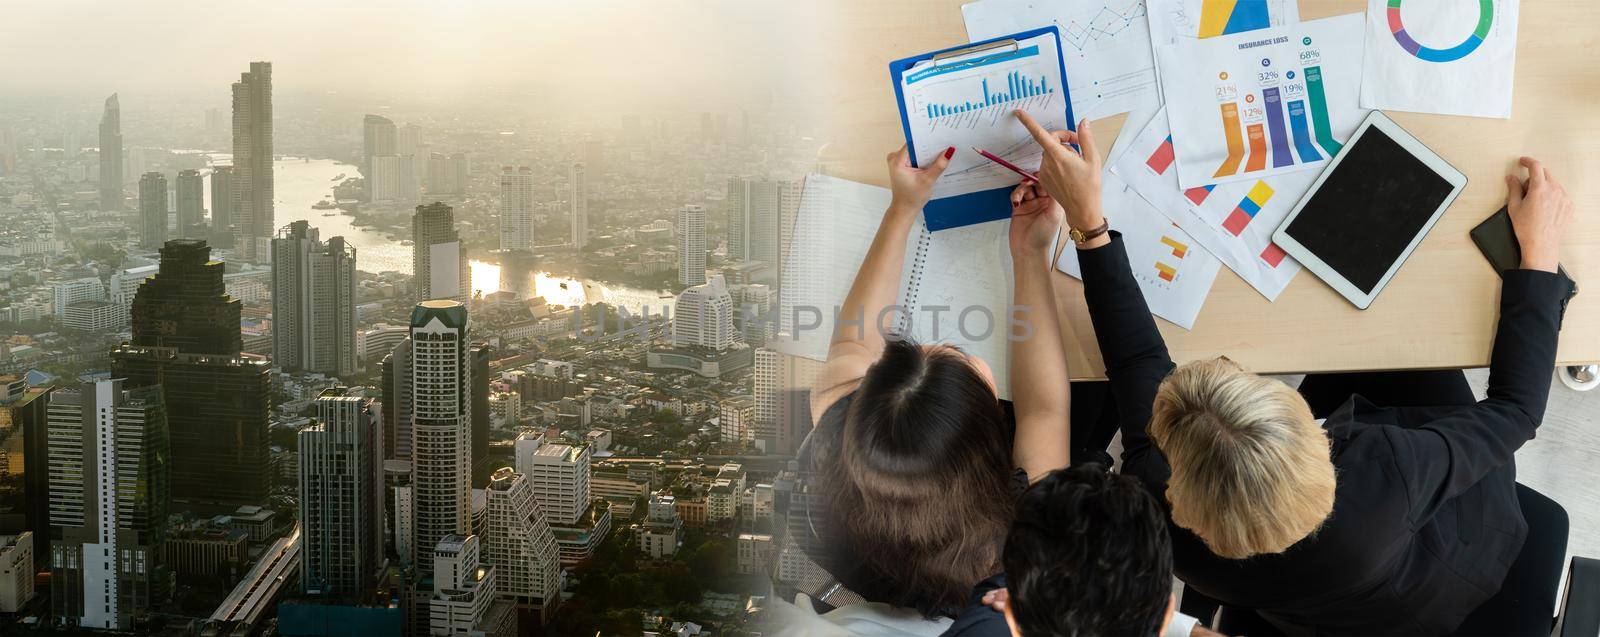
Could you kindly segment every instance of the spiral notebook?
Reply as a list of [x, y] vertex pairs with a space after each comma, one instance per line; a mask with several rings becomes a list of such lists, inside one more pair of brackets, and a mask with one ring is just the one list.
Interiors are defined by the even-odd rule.
[[[908, 236], [899, 305], [910, 310], [891, 320], [897, 331], [923, 344], [942, 343], [955, 345], [989, 363], [1003, 398], [1008, 398], [1010, 303], [1013, 288], [1012, 267], [1008, 243], [1009, 219], [932, 232], [919, 216]], [[807, 176], [780, 285], [780, 322], [783, 334], [770, 346], [786, 353], [825, 361], [838, 311], [869, 249], [891, 197], [888, 189], [817, 174]]]

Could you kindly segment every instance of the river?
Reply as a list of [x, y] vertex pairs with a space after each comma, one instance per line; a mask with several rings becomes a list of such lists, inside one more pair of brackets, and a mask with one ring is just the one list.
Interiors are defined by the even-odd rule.
[[[353, 226], [353, 217], [336, 210], [318, 210], [311, 207], [323, 199], [332, 199], [332, 189], [343, 179], [335, 180], [339, 175], [355, 176], [360, 172], [356, 167], [333, 160], [284, 157], [276, 161], [274, 170], [275, 206], [275, 224], [280, 227], [302, 219], [319, 230], [322, 240], [341, 235], [357, 250], [357, 269], [368, 272], [396, 271], [411, 274], [412, 247], [390, 239], [378, 230]], [[532, 286], [518, 286], [544, 298], [547, 303], [570, 306], [602, 302], [635, 310], [647, 306], [652, 313], [659, 313], [662, 306], [671, 304], [671, 298], [661, 298], [658, 292], [553, 275], [543, 272], [532, 272]], [[501, 290], [501, 265], [472, 259], [470, 263], [473, 292], [487, 295]], [[231, 161], [230, 155], [213, 153], [207, 155], [213, 163]], [[208, 176], [205, 180], [205, 202], [210, 203], [210, 181]]]

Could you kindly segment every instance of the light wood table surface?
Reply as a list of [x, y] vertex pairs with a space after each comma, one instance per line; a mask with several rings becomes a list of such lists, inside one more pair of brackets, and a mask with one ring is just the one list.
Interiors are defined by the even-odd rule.
[[[1543, 160], [1577, 205], [1577, 219], [1563, 246], [1562, 262], [1583, 289], [1567, 309], [1558, 355], [1562, 363], [1600, 362], [1600, 47], [1600, 3], [1589, 0], [1527, 0], [1521, 3], [1513, 118], [1502, 120], [1392, 112], [1388, 115], [1470, 177], [1466, 189], [1367, 311], [1358, 310], [1309, 272], [1301, 272], [1275, 302], [1269, 302], [1224, 266], [1191, 332], [1157, 319], [1174, 360], [1181, 362], [1225, 354], [1256, 372], [1277, 373], [1378, 369], [1479, 367], [1487, 364], [1498, 310], [1499, 279], [1470, 239], [1467, 231], [1505, 203], [1504, 177], [1522, 154]], [[825, 68], [837, 70], [826, 93], [830, 110], [822, 168], [831, 175], [887, 187], [884, 155], [904, 143], [887, 66], [890, 60], [967, 42], [958, 0], [834, 0], [819, 8], [829, 23], [823, 43]], [[1104, 373], [1078, 280], [1055, 272], [1072, 378], [1097, 378]], [[1302, 20], [1363, 11], [1366, 3], [1353, 0], [1300, 0]], [[1126, 116], [1120, 115], [1093, 122], [1100, 152], [1109, 151]]]

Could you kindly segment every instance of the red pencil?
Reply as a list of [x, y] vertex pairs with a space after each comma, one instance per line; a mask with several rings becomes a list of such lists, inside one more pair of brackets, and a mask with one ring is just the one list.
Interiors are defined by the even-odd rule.
[[1037, 182], [1037, 177], [1025, 171], [1019, 167], [1001, 158], [982, 149], [973, 147], [973, 150], [985, 158], [990, 160], [1022, 176], [1029, 182]]

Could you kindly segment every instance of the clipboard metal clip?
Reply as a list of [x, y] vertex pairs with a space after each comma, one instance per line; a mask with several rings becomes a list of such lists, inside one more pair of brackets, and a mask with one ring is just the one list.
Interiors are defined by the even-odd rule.
[[993, 53], [1000, 52], [1008, 53], [1018, 51], [1021, 45], [1017, 40], [1008, 38], [977, 45], [970, 47], [948, 51], [936, 54], [930, 59], [933, 65], [939, 67], [958, 67], [964, 64], [973, 64]]

